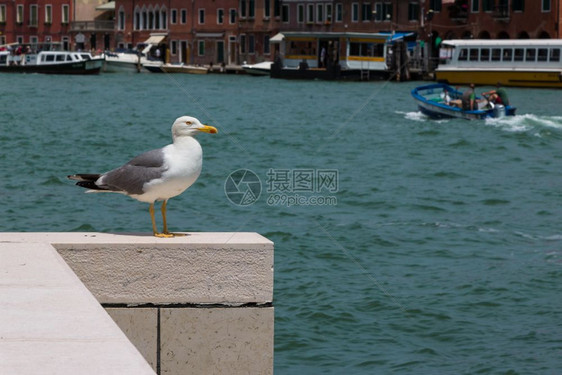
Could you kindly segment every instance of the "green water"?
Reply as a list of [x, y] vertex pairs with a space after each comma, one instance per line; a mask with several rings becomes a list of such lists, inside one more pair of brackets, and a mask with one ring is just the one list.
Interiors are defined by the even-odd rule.
[[[141, 152], [168, 144], [172, 120], [186, 113], [220, 129], [217, 135], [203, 134], [198, 138], [204, 149], [204, 167], [197, 184], [168, 204], [170, 230], [179, 231], [257, 231], [275, 242], [275, 373], [283, 374], [559, 374], [562, 368], [562, 231], [560, 223], [562, 200], [562, 103], [560, 90], [509, 89], [510, 100], [518, 107], [517, 117], [482, 122], [459, 120], [431, 121], [419, 114], [408, 92], [419, 83], [386, 83], [294, 82], [244, 76], [125, 74], [78, 77], [0, 74], [0, 173], [0, 231], [70, 231], [149, 232], [151, 228], [147, 205], [120, 195], [84, 193], [64, 177], [69, 174], [105, 171], [121, 164]], [[253, 205], [234, 205], [225, 194], [225, 180], [238, 169], [253, 171], [261, 181], [261, 195]], [[338, 185], [319, 185], [318, 171], [328, 171]]]

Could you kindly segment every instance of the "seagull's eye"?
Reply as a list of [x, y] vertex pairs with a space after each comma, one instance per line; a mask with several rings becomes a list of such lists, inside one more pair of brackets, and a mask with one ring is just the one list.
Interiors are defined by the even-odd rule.
[[185, 125], [189, 125], [188, 126], [192, 124], [192, 123], [193, 122], [189, 121], [184, 122], [187, 124]]

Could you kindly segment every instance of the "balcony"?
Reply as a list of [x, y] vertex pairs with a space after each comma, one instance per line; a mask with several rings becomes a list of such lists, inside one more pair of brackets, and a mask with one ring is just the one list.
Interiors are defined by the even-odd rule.
[[510, 19], [509, 8], [507, 4], [503, 4], [499, 5], [495, 5], [492, 15], [495, 20], [505, 22], [509, 22]]
[[114, 20], [96, 20], [94, 21], [75, 21], [71, 23], [71, 31], [114, 31]]

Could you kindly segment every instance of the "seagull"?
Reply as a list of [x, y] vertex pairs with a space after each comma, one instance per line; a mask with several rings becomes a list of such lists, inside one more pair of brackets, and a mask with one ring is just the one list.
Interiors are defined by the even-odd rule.
[[[173, 143], [162, 148], [149, 151], [138, 156], [122, 166], [102, 174], [77, 174], [66, 176], [70, 179], [78, 181], [76, 185], [90, 190], [86, 192], [111, 192], [124, 194], [139, 201], [149, 203], [149, 212], [151, 217], [154, 237], [168, 238], [183, 235], [169, 232], [167, 227], [166, 212], [167, 200], [183, 192], [193, 184], [199, 176], [202, 168], [202, 148], [194, 136], [200, 132], [211, 133], [218, 133], [217, 129], [213, 126], [203, 125], [198, 119], [188, 116], [183, 116], [176, 119], [171, 128]], [[163, 221], [163, 231], [158, 233], [154, 215], [154, 205], [156, 201], [162, 201], [161, 209]]]

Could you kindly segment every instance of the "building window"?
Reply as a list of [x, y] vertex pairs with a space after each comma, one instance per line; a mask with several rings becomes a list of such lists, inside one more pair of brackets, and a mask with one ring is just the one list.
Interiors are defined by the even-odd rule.
[[199, 24], [205, 24], [205, 9], [199, 9], [199, 18], [198, 20]]
[[177, 42], [176, 40], [172, 40], [171, 42], [170, 51], [171, 49], [171, 54], [173, 55], [177, 55]]
[[248, 17], [253, 19], [254, 17], [255, 19], [255, 0], [249, 0], [249, 6], [248, 13]]
[[177, 9], [172, 9], [171, 12], [171, 24], [177, 24]]
[[375, 3], [375, 10], [374, 19], [376, 22], [380, 22], [383, 21], [384, 18], [383, 13], [383, 8], [382, 3]]
[[16, 23], [21, 24], [23, 23], [24, 19], [24, 6], [20, 4], [21, 5], [17, 5]]
[[148, 12], [148, 24], [147, 28], [151, 30], [154, 28], [154, 14], [150, 9]]
[[201, 40], [199, 40], [198, 43], [198, 56], [204, 56], [205, 54], [205, 41]]
[[229, 24], [234, 24], [236, 21], [236, 9], [232, 8], [229, 11]]
[[274, 17], [278, 18], [279, 16], [280, 18], [281, 8], [281, 1], [279, 0], [274, 0]]
[[282, 14], [281, 18], [283, 23], [288, 23], [289, 21], [289, 6], [288, 4], [284, 4], [283, 6], [282, 4]]
[[242, 34], [241, 36], [240, 34], [240, 52], [241, 54], [245, 54], [246, 52], [246, 35]]
[[247, 10], [246, 8], [247, 4], [246, 0], [240, 0], [240, 12], [239, 10], [240, 18], [242, 19], [246, 18], [246, 14]]
[[352, 10], [351, 21], [354, 22], [358, 22], [359, 17], [358, 12], [359, 14], [359, 4], [357, 3], [352, 3]]
[[[5, 23], [6, 21], [6, 5], [2, 4], [0, 4], [0, 23]], [[4, 44], [6, 43], [2, 43], [0, 44]]]
[[307, 4], [307, 23], [313, 23], [314, 21], [314, 4]]
[[60, 21], [64, 24], [68, 24], [69, 22], [69, 5], [65, 4], [63, 4], [62, 7], [62, 21]]
[[50, 4], [45, 6], [45, 24], [51, 24], [52, 22], [52, 4], [51, 6]]
[[362, 6], [362, 20], [363, 22], [367, 22], [371, 21], [372, 11], [372, 7], [371, 3], [363, 3]]
[[162, 8], [160, 12], [161, 20], [161, 29], [167, 29], [167, 12], [166, 8]]
[[304, 5], [302, 4], [298, 4], [297, 7], [297, 23], [304, 23]]
[[524, 11], [524, 0], [512, 0], [512, 5], [513, 11], [517, 11], [520, 12]]
[[33, 4], [31, 5], [30, 6], [30, 13], [29, 26], [33, 27], [37, 27], [38, 23], [38, 5], [34, 4]]
[[470, 0], [472, 1], [471, 12], [476, 13], [480, 12], [479, 11], [479, 1], [481, 0]]
[[138, 8], [135, 8], [134, 15], [134, 30], [140, 30], [140, 12]]
[[217, 24], [223, 24], [224, 20], [224, 8], [223, 10], [222, 8], [217, 10]]
[[269, 35], [265, 35], [264, 38], [264, 45], [263, 43], [264, 49], [264, 54], [270, 54], [270, 39]]
[[542, 0], [542, 12], [550, 12], [551, 10], [551, 0]]
[[181, 9], [180, 13], [180, 23], [182, 24], [186, 24], [187, 22], [187, 9]]
[[320, 3], [318, 5], [317, 3], [316, 16], [316, 22], [319, 23], [323, 23], [324, 11], [323, 5], [324, 4]]
[[494, 4], [494, 0], [483, 0], [482, 3], [482, 8], [484, 12], [490, 12], [493, 10]]
[[162, 28], [160, 26], [161, 14], [158, 8], [154, 11], [154, 29], [158, 29]]
[[251, 54], [255, 54], [255, 36], [253, 35], [249, 35], [248, 38], [248, 53]]
[[120, 7], [118, 14], [118, 30], [124, 30], [125, 28], [125, 13], [123, 7]]
[[[434, 11], [435, 12], [440, 12], [442, 8], [442, 0], [430, 0], [429, 3], [429, 9]], [[487, 0], [483, 0], [485, 1]]]
[[393, 8], [392, 3], [384, 3], [383, 6], [383, 10], [384, 20], [389, 21], [391, 21], [393, 17]]
[[264, 0], [264, 17], [265, 19], [269, 19], [270, 17], [271, 9], [270, 4], [270, 0]]
[[408, 20], [411, 21], [418, 21], [420, 16], [420, 7], [418, 2], [411, 2], [409, 3], [408, 12]]
[[336, 16], [335, 21], [338, 22], [342, 22], [343, 20], [343, 4], [341, 3], [337, 3], [336, 6]]
[[325, 8], [326, 10], [326, 15], [325, 19], [327, 23], [331, 23], [332, 21], [332, 16], [333, 18], [332, 11], [332, 4], [326, 4]]
[[37, 45], [39, 40], [37, 36], [30, 36], [29, 40], [31, 45]]

